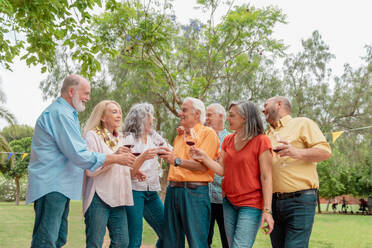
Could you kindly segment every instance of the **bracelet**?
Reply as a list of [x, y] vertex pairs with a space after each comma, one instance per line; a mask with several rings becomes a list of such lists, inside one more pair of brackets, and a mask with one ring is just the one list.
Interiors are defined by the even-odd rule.
[[272, 210], [268, 209], [269, 208], [264, 208], [263, 213], [267, 213], [271, 215], [272, 215]]

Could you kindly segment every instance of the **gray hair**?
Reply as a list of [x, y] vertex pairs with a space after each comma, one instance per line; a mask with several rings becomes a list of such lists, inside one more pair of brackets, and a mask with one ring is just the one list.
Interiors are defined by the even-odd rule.
[[212, 103], [214, 104], [210, 104], [207, 108], [207, 110], [210, 109], [214, 110], [217, 114], [219, 114], [223, 115], [223, 122], [225, 122], [226, 118], [226, 111], [225, 109], [221, 104], [217, 103]]
[[243, 128], [243, 135], [242, 139], [245, 140], [249, 140], [255, 137], [256, 136], [264, 133], [264, 129], [262, 121], [260, 115], [260, 113], [255, 104], [249, 101], [241, 101], [237, 103], [233, 103], [229, 106], [229, 110], [234, 106], [236, 106], [238, 111], [239, 115], [246, 120], [245, 124]]
[[186, 97], [183, 103], [188, 102], [186, 101], [191, 101], [193, 106], [194, 110], [195, 111], [199, 110], [200, 112], [200, 122], [204, 125], [206, 118], [206, 112], [204, 103], [199, 99], [191, 97]]
[[140, 103], [132, 106], [127, 115], [124, 121], [123, 128], [123, 132], [130, 132], [134, 133], [135, 137], [135, 138], [139, 138], [143, 135], [145, 131], [146, 119], [147, 116], [153, 117], [154, 111], [153, 105], [148, 103]]
[[61, 90], [61, 94], [67, 93], [68, 88], [71, 87], [77, 88], [79, 84], [83, 81], [88, 81], [85, 78], [79, 75], [75, 74], [71, 74], [67, 76], [64, 81]]

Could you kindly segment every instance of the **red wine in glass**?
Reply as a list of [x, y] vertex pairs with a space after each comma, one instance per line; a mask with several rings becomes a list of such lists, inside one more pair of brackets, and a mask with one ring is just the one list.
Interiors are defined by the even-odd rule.
[[283, 149], [275, 148], [272, 150], [277, 153]]
[[142, 153], [138, 152], [133, 152], [132, 154], [135, 156], [138, 156]]
[[162, 142], [157, 145], [162, 146], [164, 145], [164, 142]]
[[156, 154], [159, 156], [165, 155], [165, 153], [164, 153], [160, 152]]
[[135, 146], [131, 144], [128, 144], [124, 145], [124, 146], [130, 149], [134, 147]]
[[195, 142], [193, 141], [186, 141], [186, 144], [190, 146], [194, 146], [195, 144]]

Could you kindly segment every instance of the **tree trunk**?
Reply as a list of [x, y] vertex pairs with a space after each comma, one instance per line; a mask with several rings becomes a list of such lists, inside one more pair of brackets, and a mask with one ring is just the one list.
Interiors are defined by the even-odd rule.
[[321, 207], [320, 202], [319, 191], [317, 195], [318, 209], [318, 213], [321, 213]]
[[19, 178], [15, 178], [16, 190], [16, 203], [14, 203], [18, 206], [19, 205], [20, 197], [20, 185]]
[[160, 177], [160, 182], [161, 188], [160, 197], [164, 203], [168, 181], [169, 166], [166, 162], [162, 161], [162, 164], [161, 164], [163, 172], [161, 179]]
[[327, 210], [329, 210], [329, 206], [331, 201], [331, 198], [328, 198], [328, 200], [326, 208], [326, 212], [330, 212]]

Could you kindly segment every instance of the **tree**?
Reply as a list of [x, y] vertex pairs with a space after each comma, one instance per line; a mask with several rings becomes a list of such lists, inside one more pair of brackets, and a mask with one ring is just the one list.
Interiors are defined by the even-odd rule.
[[[43, 73], [49, 67], [53, 66], [56, 48], [61, 44], [70, 47], [74, 52], [74, 59], [82, 62], [85, 68], [89, 68], [93, 74], [99, 69], [93, 53], [86, 47], [91, 41], [91, 34], [89, 25], [91, 18], [91, 12], [95, 6], [101, 7], [101, 0], [80, 0], [66, 1], [54, 0], [16, 1], [2, 0], [0, 4], [0, 63], [8, 69], [11, 69], [11, 64], [16, 56], [20, 55], [23, 50], [27, 53], [20, 58], [26, 61], [27, 65], [34, 64], [41, 64]], [[106, 4], [110, 5], [115, 0], [108, 0]]]
[[27, 137], [32, 137], [33, 135], [33, 128], [27, 125], [12, 125], [3, 128], [0, 133], [8, 142], [11, 142], [12, 140], [16, 140]]
[[[16, 120], [13, 114], [8, 111], [8, 110], [2, 105], [6, 103], [6, 96], [2, 89], [2, 81], [0, 76], [0, 118], [5, 119], [8, 123], [12, 125], [16, 123]], [[0, 60], [1, 62], [1, 58]]]
[[[5, 162], [3, 158], [0, 164], [0, 170], [5, 177], [9, 178], [14, 179], [16, 186], [16, 205], [19, 205], [20, 195], [21, 190], [20, 187], [20, 180], [27, 172], [27, 167], [29, 163], [30, 156], [28, 154], [22, 161], [22, 155], [24, 153], [30, 153], [31, 151], [32, 137], [26, 137], [21, 139], [10, 141], [9, 145], [14, 153], [15, 153], [10, 160]], [[22, 153], [22, 154], [17, 154], [18, 153]]]

